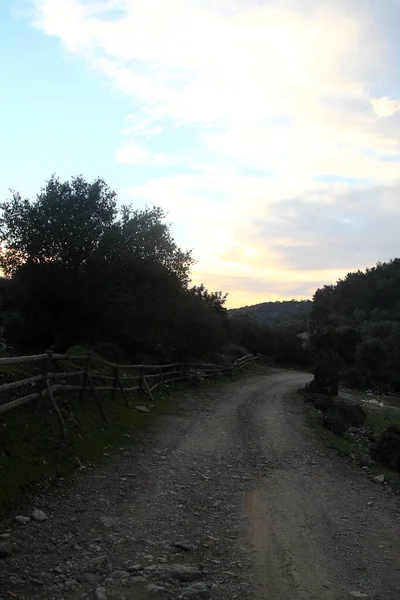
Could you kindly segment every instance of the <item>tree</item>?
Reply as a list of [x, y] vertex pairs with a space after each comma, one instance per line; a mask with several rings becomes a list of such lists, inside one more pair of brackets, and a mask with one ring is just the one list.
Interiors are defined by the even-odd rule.
[[165, 223], [165, 212], [159, 207], [147, 208], [141, 211], [123, 205], [120, 219], [114, 222], [112, 226], [101, 239], [96, 256], [101, 260], [105, 260], [115, 265], [129, 266], [134, 262], [147, 261], [153, 264], [157, 264], [177, 277], [187, 287], [190, 269], [194, 262], [190, 251], [185, 252], [180, 249], [173, 239], [169, 225]]
[[7, 277], [13, 275], [17, 269], [25, 264], [45, 265], [49, 263], [61, 264], [64, 269], [76, 269], [86, 262], [99, 246], [103, 236], [111, 227], [117, 215], [115, 194], [101, 178], [91, 183], [85, 182], [82, 177], [72, 178], [71, 182], [62, 182], [52, 175], [34, 203], [22, 198], [18, 192], [13, 192], [12, 199], [1, 204], [2, 215], [0, 231], [0, 239], [3, 245], [3, 251], [0, 256], [0, 265]]
[[157, 354], [163, 357], [185, 352], [201, 353], [216, 349], [224, 334], [226, 296], [221, 292], [209, 292], [203, 285], [189, 289], [189, 270], [194, 261], [190, 252], [182, 251], [175, 242], [162, 209], [157, 207], [136, 210], [128, 205], [117, 211], [115, 194], [102, 179], [89, 184], [80, 177], [62, 183], [54, 175], [47, 183], [35, 202], [25, 200], [15, 191], [12, 199], [2, 204], [1, 235], [3, 250], [0, 263], [12, 285], [13, 295], [12, 308], [19, 318], [12, 317], [12, 337], [15, 344], [34, 350], [53, 345], [61, 351], [76, 343], [103, 344], [117, 344], [130, 356], [140, 353]]
[[205, 287], [203, 283], [201, 283], [200, 286], [194, 286], [190, 289], [190, 293], [195, 297], [203, 299], [206, 305], [210, 307], [215, 313], [220, 314], [225, 314], [226, 312], [224, 305], [226, 301], [228, 294], [220, 291], [216, 292], [209, 292]]

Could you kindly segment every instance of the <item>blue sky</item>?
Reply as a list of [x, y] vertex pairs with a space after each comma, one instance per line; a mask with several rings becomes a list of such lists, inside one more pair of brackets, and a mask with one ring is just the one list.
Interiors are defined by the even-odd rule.
[[192, 281], [229, 292], [230, 307], [274, 299], [309, 298], [318, 286], [329, 283], [348, 272], [399, 255], [400, 201], [400, 3], [396, 0], [4, 0], [0, 6], [0, 90], [2, 101], [1, 130], [1, 198], [8, 197], [10, 187], [33, 199], [52, 172], [65, 179], [80, 173], [87, 179], [103, 176], [117, 193], [120, 202], [139, 206], [159, 204], [167, 211], [177, 240], [184, 248], [193, 248], [196, 260]]

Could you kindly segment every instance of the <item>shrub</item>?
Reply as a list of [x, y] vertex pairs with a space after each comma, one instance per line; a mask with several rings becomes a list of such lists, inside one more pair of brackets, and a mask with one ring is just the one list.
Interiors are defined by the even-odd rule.
[[363, 424], [366, 418], [366, 413], [362, 406], [353, 402], [346, 401], [346, 400], [339, 399], [334, 401], [335, 408], [340, 415], [349, 426], [358, 427]]
[[371, 446], [370, 453], [374, 460], [384, 463], [396, 470], [400, 472], [400, 426], [394, 425], [390, 425], [382, 432], [374, 444]]
[[108, 342], [100, 343], [91, 346], [91, 350], [103, 358], [109, 361], [116, 362], [121, 362], [123, 358], [123, 351], [121, 347], [114, 343]]
[[305, 400], [311, 404], [315, 408], [324, 412], [330, 410], [333, 406], [333, 398], [329, 396], [322, 394], [315, 393], [311, 393], [306, 395]]
[[308, 391], [311, 393], [319, 393], [331, 396], [337, 396], [339, 387], [339, 373], [336, 358], [330, 354], [326, 353], [321, 353], [316, 360], [314, 370], [314, 378], [308, 386]]
[[349, 426], [343, 417], [336, 408], [333, 408], [323, 415], [322, 419], [322, 423], [323, 427], [327, 429], [336, 435], [340, 436], [344, 436], [347, 431]]
[[359, 367], [353, 367], [343, 371], [341, 374], [341, 380], [344, 385], [354, 389], [363, 389], [369, 385], [369, 381], [368, 374], [365, 373], [364, 370]]

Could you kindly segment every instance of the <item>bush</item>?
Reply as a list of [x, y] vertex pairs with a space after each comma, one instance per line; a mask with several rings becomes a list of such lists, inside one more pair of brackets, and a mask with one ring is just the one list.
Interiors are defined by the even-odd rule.
[[358, 404], [339, 399], [341, 400], [335, 400], [335, 408], [348, 425], [354, 427], [358, 427], [363, 424], [366, 418], [366, 413], [362, 406]]
[[315, 408], [324, 412], [330, 410], [333, 406], [333, 401], [332, 397], [322, 394], [314, 393], [310, 393], [305, 396], [305, 400], [311, 404]]
[[308, 393], [305, 397], [305, 401], [310, 403], [313, 407], [325, 413], [327, 418], [326, 425], [323, 420], [323, 426], [334, 432], [334, 428], [342, 432], [342, 424], [336, 422], [339, 420], [345, 424], [345, 429], [351, 426], [358, 427], [363, 424], [366, 418], [366, 411], [358, 404], [341, 399], [336, 399], [328, 395], [315, 393]]
[[322, 426], [330, 431], [336, 435], [340, 436], [340, 437], [344, 436], [348, 429], [349, 425], [337, 409], [338, 408], [331, 408], [327, 413], [323, 415], [322, 420]]
[[353, 367], [343, 371], [341, 374], [341, 380], [344, 385], [354, 389], [363, 389], [369, 386], [369, 381], [368, 374], [366, 374], [364, 370], [359, 367]]
[[331, 396], [337, 396], [339, 387], [339, 373], [336, 358], [330, 354], [326, 353], [321, 353], [316, 360], [314, 370], [314, 378], [308, 386], [308, 391], [311, 393], [319, 393]]
[[121, 362], [123, 358], [124, 354], [122, 348], [116, 344], [108, 342], [100, 343], [91, 346], [90, 349], [97, 354], [103, 358], [109, 361], [114, 362]]
[[400, 472], [400, 426], [394, 425], [390, 425], [382, 432], [374, 444], [371, 446], [370, 453], [374, 460], [375, 460], [388, 465], [392, 468]]

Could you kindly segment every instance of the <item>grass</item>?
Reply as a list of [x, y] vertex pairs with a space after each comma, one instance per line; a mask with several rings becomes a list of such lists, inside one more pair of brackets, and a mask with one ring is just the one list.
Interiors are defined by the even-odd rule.
[[[111, 425], [106, 425], [93, 398], [88, 394], [80, 405], [76, 394], [68, 396], [59, 394], [57, 400], [64, 417], [69, 437], [68, 445], [62, 442], [59, 423], [52, 409], [45, 401], [41, 401], [34, 413], [27, 409], [17, 409], [5, 414], [0, 423], [0, 513], [6, 511], [17, 501], [36, 493], [39, 487], [56, 479], [70, 477], [80, 464], [94, 464], [104, 459], [106, 455], [132, 442], [137, 436], [138, 432], [147, 428], [160, 414], [167, 412], [180, 393], [176, 392], [170, 396], [157, 395], [151, 413], [143, 413], [125, 405], [118, 394], [113, 400], [105, 394], [102, 396]], [[134, 405], [145, 405], [149, 403], [149, 398], [142, 395], [131, 395], [130, 402]]]
[[[126, 406], [120, 394], [116, 393], [113, 400], [110, 393], [102, 393], [102, 397], [110, 422], [110, 426], [104, 423], [93, 396], [88, 391], [81, 404], [76, 393], [57, 392], [56, 398], [68, 431], [69, 444], [62, 443], [60, 424], [47, 398], [43, 399], [35, 406], [31, 404], [4, 414], [0, 419], [0, 516], [5, 514], [12, 508], [22, 507], [33, 495], [59, 478], [72, 478], [80, 465], [92, 465], [107, 459], [108, 454], [116, 452], [133, 443], [141, 432], [147, 429], [159, 415], [172, 412], [176, 403], [188, 389], [188, 384], [175, 384], [169, 393], [153, 393], [154, 404], [146, 394], [135, 393], [129, 395], [130, 407]], [[251, 364], [232, 375], [229, 379], [216, 382], [207, 381], [200, 387], [223, 386], [229, 381], [234, 381], [244, 377], [271, 373], [273, 369], [254, 364]], [[12, 374], [18, 379], [35, 374], [24, 367], [0, 367], [0, 373]], [[149, 413], [139, 412], [134, 409], [134, 405], [146, 405], [150, 403], [154, 405]]]

